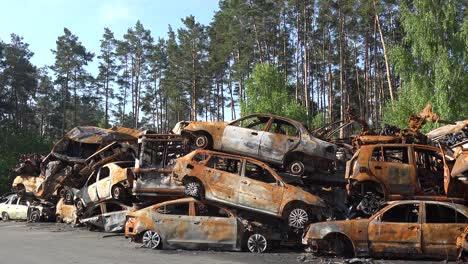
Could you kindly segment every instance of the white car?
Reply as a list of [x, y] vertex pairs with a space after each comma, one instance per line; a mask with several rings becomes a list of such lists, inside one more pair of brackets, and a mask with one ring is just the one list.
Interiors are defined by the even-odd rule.
[[93, 172], [84, 185], [75, 195], [75, 204], [78, 210], [81, 211], [90, 203], [97, 202], [113, 198], [117, 200], [125, 200], [128, 192], [129, 185], [127, 177], [127, 170], [134, 166], [134, 162], [112, 162], [114, 163], [109, 163], [103, 166], [98, 170]]
[[18, 197], [15, 193], [11, 195], [7, 196], [5, 200], [0, 203], [0, 214], [3, 221], [7, 221], [11, 219], [18, 220], [27, 220], [27, 216], [28, 208], [31, 203], [30, 199], [22, 198]]

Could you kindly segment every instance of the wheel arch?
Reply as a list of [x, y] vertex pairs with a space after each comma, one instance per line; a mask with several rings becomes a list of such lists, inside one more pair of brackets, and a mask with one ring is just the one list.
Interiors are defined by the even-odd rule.
[[335, 230], [337, 231], [333, 231], [329, 233], [328, 233], [321, 238], [324, 240], [325, 240], [333, 235], [337, 235], [342, 239], [346, 239], [344, 240], [350, 243], [348, 244], [352, 247], [350, 249], [353, 255], [353, 257], [356, 256], [356, 252], [355, 249], [356, 247], [352, 239], [350, 239], [348, 235], [347, 235], [341, 231]]

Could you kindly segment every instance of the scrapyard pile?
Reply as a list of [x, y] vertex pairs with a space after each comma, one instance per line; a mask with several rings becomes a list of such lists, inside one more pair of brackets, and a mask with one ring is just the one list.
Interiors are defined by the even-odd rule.
[[[219, 248], [260, 252], [283, 245], [304, 244], [308, 250], [318, 253], [355, 256], [428, 257], [454, 258], [466, 254], [468, 213], [468, 121], [449, 124], [424, 135], [418, 131], [425, 121], [441, 122], [428, 106], [417, 116], [411, 117], [408, 130], [386, 129], [377, 133], [350, 112], [348, 120], [312, 131], [300, 122], [268, 114], [253, 114], [231, 122], [180, 122], [168, 135], [123, 128], [104, 129], [93, 127], [78, 127], [71, 130], [53, 148], [47, 157], [24, 155], [16, 171], [19, 175], [12, 184], [16, 193], [6, 197], [0, 205], [2, 219], [27, 219], [31, 221], [63, 221], [109, 232], [125, 232], [126, 237], [149, 248]], [[361, 124], [363, 132], [349, 141], [332, 140], [333, 132], [352, 123]]]

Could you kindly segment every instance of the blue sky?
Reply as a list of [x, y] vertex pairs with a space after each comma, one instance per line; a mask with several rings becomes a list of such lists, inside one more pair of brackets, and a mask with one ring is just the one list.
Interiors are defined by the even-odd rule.
[[[39, 67], [53, 64], [54, 58], [50, 50], [56, 47], [55, 42], [58, 36], [63, 34], [63, 28], [67, 27], [75, 34], [88, 50], [98, 55], [100, 42], [105, 27], [109, 27], [114, 33], [116, 38], [121, 39], [129, 27], [133, 27], [138, 19], [142, 22], [145, 28], [150, 29], [154, 38], [165, 37], [170, 23], [174, 30], [182, 26], [181, 19], [193, 14], [198, 22], [206, 25], [210, 23], [215, 11], [218, 10], [218, 0], [108, 0], [0, 0], [0, 39], [6, 42], [10, 42], [10, 34], [14, 33], [24, 37], [24, 41], [30, 44], [30, 50], [35, 53], [32, 63]], [[90, 70], [94, 74], [97, 63], [95, 58]]]

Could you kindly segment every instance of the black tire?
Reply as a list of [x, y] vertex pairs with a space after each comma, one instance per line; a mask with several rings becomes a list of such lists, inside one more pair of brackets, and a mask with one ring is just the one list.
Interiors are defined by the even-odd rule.
[[302, 229], [306, 227], [311, 221], [311, 216], [305, 205], [297, 204], [299, 205], [293, 205], [289, 207], [289, 208], [283, 216], [283, 217], [287, 223], [290, 227], [298, 229]]
[[64, 198], [64, 200], [68, 191], [65, 189], [66, 188], [60, 187], [57, 192], [57, 193], [60, 198]]
[[290, 173], [297, 176], [301, 176], [304, 175], [305, 171], [305, 166], [303, 162], [299, 160], [292, 160], [288, 165], [288, 169]]
[[200, 181], [196, 180], [190, 180], [186, 182], [184, 186], [184, 192], [186, 196], [193, 197], [201, 200], [204, 199], [204, 188]]
[[113, 199], [117, 200], [124, 201], [126, 197], [126, 191], [124, 187], [118, 184], [116, 185], [114, 185], [111, 189], [111, 195]]
[[16, 187], [16, 192], [19, 197], [24, 197], [24, 196], [26, 192], [25, 186], [22, 184], [18, 184]]
[[8, 213], [4, 212], [2, 214], [2, 220], [5, 221], [9, 221], [10, 219]]
[[79, 198], [79, 200], [75, 201], [75, 206], [77, 210], [77, 213], [83, 213], [85, 208], [83, 201], [82, 202]]
[[269, 241], [266, 238], [263, 234], [257, 233], [253, 233], [247, 238], [246, 243], [246, 249], [252, 253], [263, 253], [267, 251], [269, 249], [270, 245]]
[[67, 204], [69, 205], [73, 204], [74, 196], [72, 192], [70, 191], [65, 191], [64, 201], [66, 205]]
[[194, 134], [193, 142], [194, 146], [198, 149], [212, 149], [212, 143], [213, 143], [210, 135], [206, 133], [200, 132]]
[[349, 257], [353, 257], [354, 255], [353, 245], [349, 239], [343, 235], [335, 233], [327, 236], [325, 239], [328, 243], [328, 253], [338, 256]]
[[143, 245], [145, 248], [154, 249], [158, 249], [162, 247], [162, 239], [158, 232], [156, 232], [152, 230], [148, 230], [144, 232], [142, 236], [142, 241]]
[[40, 220], [40, 216], [39, 212], [35, 211], [33, 212], [32, 212], [29, 218], [30, 222], [39, 222]]

